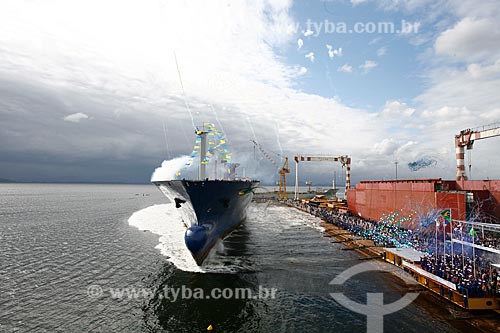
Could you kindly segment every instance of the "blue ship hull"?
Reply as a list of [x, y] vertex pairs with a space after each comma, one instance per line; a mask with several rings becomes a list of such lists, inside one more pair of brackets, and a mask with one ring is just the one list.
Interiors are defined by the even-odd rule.
[[246, 210], [253, 197], [254, 189], [259, 185], [259, 181], [227, 180], [206, 180], [202, 181], [182, 180], [173, 180], [169, 181], [159, 181], [153, 182], [180, 211], [184, 223], [186, 227], [185, 242], [197, 264], [201, 265], [217, 241], [223, 238], [237, 227], [246, 218]]

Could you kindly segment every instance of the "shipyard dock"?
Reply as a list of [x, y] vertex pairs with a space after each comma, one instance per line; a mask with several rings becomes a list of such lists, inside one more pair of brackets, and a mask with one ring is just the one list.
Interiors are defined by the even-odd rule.
[[413, 276], [419, 284], [435, 294], [466, 310], [500, 310], [500, 298], [492, 296], [490, 297], [469, 297], [465, 294], [460, 293], [457, 289], [456, 284], [431, 273], [421, 267], [421, 259], [425, 253], [409, 248], [384, 248], [383, 256], [384, 260], [394, 265], [399, 267]]
[[[404, 271], [416, 281], [423, 289], [427, 290], [438, 297], [439, 299], [444, 300], [464, 310], [490, 310], [500, 313], [500, 299], [499, 294], [482, 295], [481, 297], [469, 297], [467, 289], [459, 290], [456, 284], [429, 271], [424, 268], [421, 261], [427, 254], [416, 250], [412, 248], [399, 248], [382, 246], [370, 239], [365, 239], [338, 225], [333, 224], [322, 216], [320, 212], [335, 212], [335, 214], [350, 214], [341, 200], [338, 203], [321, 197], [317, 197], [310, 200], [305, 198], [299, 202], [290, 201], [286, 203], [290, 206], [319, 217], [323, 219], [322, 227], [324, 228], [324, 236], [332, 239], [332, 243], [342, 244], [346, 247], [342, 250], [349, 251], [355, 251], [363, 255], [362, 260], [368, 260], [372, 259], [385, 261]], [[498, 264], [492, 264], [491, 268], [495, 269], [500, 267]], [[362, 220], [361, 217], [353, 217]]]

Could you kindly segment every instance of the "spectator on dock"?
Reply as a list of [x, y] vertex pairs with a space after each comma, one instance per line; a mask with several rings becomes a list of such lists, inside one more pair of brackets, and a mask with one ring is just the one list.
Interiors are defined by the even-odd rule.
[[[493, 269], [485, 259], [478, 255], [473, 260], [469, 257], [462, 258], [461, 254], [435, 256], [431, 254], [433, 239], [412, 230], [405, 229], [397, 225], [365, 219], [348, 213], [344, 213], [312, 206], [301, 202], [289, 200], [287, 203], [346, 230], [353, 234], [362, 238], [372, 240], [376, 246], [389, 247], [412, 248], [428, 254], [421, 258], [421, 267], [428, 272], [453, 283], [457, 286], [457, 290], [465, 296], [464, 301], [472, 297], [500, 296], [500, 273], [498, 269]], [[484, 246], [494, 247], [499, 245], [498, 238], [486, 237], [477, 241]], [[473, 271], [475, 266], [476, 275]]]
[[427, 246], [427, 242], [419, 237], [418, 233], [391, 224], [378, 222], [371, 220], [366, 220], [360, 217], [348, 213], [344, 214], [329, 210], [311, 206], [303, 203], [291, 200], [287, 203], [321, 218], [329, 223], [336, 225], [347, 230], [353, 234], [362, 238], [373, 240], [376, 246], [389, 247], [402, 247], [422, 249]]
[[473, 271], [474, 267], [474, 260], [468, 257], [463, 261], [461, 255], [455, 254], [453, 257], [449, 254], [445, 256], [442, 255], [437, 257], [428, 255], [421, 258], [421, 268], [428, 272], [453, 283], [457, 286], [457, 290], [470, 298], [477, 297], [490, 297], [497, 293], [500, 286], [498, 283], [498, 270], [491, 267], [484, 259], [477, 257], [475, 259], [476, 275]]

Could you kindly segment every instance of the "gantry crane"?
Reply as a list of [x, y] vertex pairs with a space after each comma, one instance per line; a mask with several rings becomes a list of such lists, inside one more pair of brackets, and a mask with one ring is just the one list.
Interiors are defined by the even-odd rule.
[[[462, 130], [458, 135], [455, 135], [455, 139], [456, 157], [457, 164], [456, 181], [464, 180], [468, 180], [465, 171], [465, 147], [470, 151], [473, 147], [474, 141], [491, 137], [500, 136], [500, 123], [496, 123], [494, 124], [486, 125], [479, 128]], [[469, 164], [469, 174], [470, 172], [471, 164]]]
[[298, 165], [300, 161], [331, 161], [340, 162], [342, 165], [342, 167], [346, 167], [346, 172], [345, 193], [345, 197], [347, 200], [347, 192], [350, 187], [350, 172], [351, 158], [346, 155], [334, 157], [326, 156], [305, 156], [299, 155], [301, 156], [295, 156], [294, 159], [296, 163], [296, 172], [295, 195], [295, 200], [298, 200], [298, 191], [299, 193], [298, 186], [299, 182], [298, 181]]
[[[290, 174], [290, 170], [288, 166], [288, 157], [285, 156], [283, 166], [282, 164], [281, 169], [276, 162], [259, 143], [254, 140], [250, 140], [269, 161], [274, 165], [278, 172], [280, 176], [278, 194], [278, 200], [287, 200], [286, 179], [286, 174]], [[276, 153], [272, 153], [280, 157], [282, 156]]]

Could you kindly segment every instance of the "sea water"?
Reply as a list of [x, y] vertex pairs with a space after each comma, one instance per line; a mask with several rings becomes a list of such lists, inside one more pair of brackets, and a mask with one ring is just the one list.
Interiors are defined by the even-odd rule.
[[[360, 255], [323, 236], [319, 219], [289, 207], [266, 203], [251, 203], [247, 220], [213, 250], [205, 265], [197, 267], [183, 243], [183, 228], [176, 210], [153, 185], [5, 184], [1, 184], [0, 192], [0, 332], [204, 332], [210, 324], [219, 332], [366, 332], [366, 316], [352, 312], [338, 304], [329, 294], [338, 290], [328, 283], [343, 271], [363, 261]], [[458, 326], [441, 308], [418, 300], [409, 306], [384, 318], [385, 332], [456, 332]], [[399, 299], [407, 292], [395, 279], [382, 273], [373, 272], [360, 274], [348, 280], [340, 290], [358, 303], [366, 303], [366, 292], [383, 292], [386, 303]], [[234, 290], [241, 288], [253, 291], [256, 296], [260, 290], [275, 290], [274, 297], [212, 299], [168, 298], [164, 291], [176, 289], [204, 290], [208, 294], [216, 288]]]

